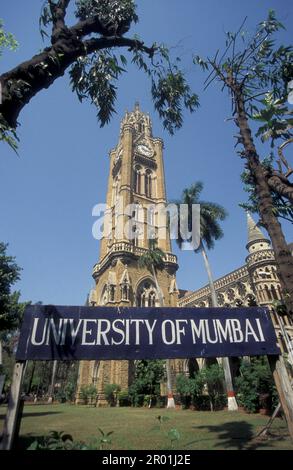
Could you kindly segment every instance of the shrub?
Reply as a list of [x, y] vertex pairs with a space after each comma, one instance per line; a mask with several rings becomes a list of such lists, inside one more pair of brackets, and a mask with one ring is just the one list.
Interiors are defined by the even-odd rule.
[[266, 357], [260, 358], [251, 358], [250, 362], [243, 361], [240, 370], [240, 376], [236, 378], [237, 395], [238, 401], [247, 411], [253, 413], [257, 411], [262, 407], [271, 408], [276, 396], [276, 392], [272, 375]]
[[96, 402], [97, 390], [95, 386], [96, 385], [91, 384], [89, 385], [85, 385], [81, 387], [80, 392], [80, 396], [83, 400], [85, 404], [95, 404]]
[[[68, 402], [68, 401], [71, 402], [74, 400], [75, 394], [76, 385], [74, 383], [70, 382], [69, 383], [65, 385], [65, 387], [58, 390], [55, 396], [57, 398], [55, 399], [61, 402], [61, 403]], [[95, 395], [96, 393], [96, 387], [95, 389]]]
[[123, 390], [125, 391], [120, 391], [118, 394], [119, 406], [123, 407], [124, 406], [130, 406], [131, 404], [131, 400], [128, 394], [128, 391], [127, 391]]
[[180, 397], [181, 405], [182, 403], [183, 408], [187, 408], [190, 406], [191, 400], [194, 390], [192, 379], [183, 374], [179, 374], [176, 378], [176, 390], [178, 393]]
[[118, 393], [119, 393], [121, 389], [119, 385], [115, 384], [107, 384], [105, 387], [104, 394], [105, 392], [105, 397], [107, 401], [110, 406], [115, 406], [117, 403]]

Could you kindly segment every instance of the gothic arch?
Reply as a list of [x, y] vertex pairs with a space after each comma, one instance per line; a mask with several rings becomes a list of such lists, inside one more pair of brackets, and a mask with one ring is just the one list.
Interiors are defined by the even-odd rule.
[[185, 360], [183, 366], [185, 375], [186, 375], [191, 378], [194, 378], [197, 373], [199, 372], [200, 368], [198, 362], [196, 358], [192, 358]]
[[137, 194], [141, 194], [142, 188], [142, 167], [139, 165], [135, 165], [133, 172], [133, 189]]
[[98, 383], [100, 371], [100, 361], [95, 361], [94, 368], [93, 367], [92, 381], [93, 385], [97, 385]]
[[100, 300], [99, 305], [101, 305], [102, 306], [107, 304], [109, 300], [108, 295], [108, 286], [106, 285], [105, 284], [101, 292]]
[[215, 364], [219, 364], [219, 360], [217, 358], [211, 357], [209, 357], [205, 359], [204, 367], [208, 367]]
[[146, 169], [145, 174], [145, 196], [151, 198], [153, 195], [153, 183], [152, 179], [153, 174], [151, 170], [150, 169]]
[[136, 291], [136, 305], [139, 307], [154, 307], [159, 305], [159, 300], [157, 290], [154, 282], [151, 278], [147, 277], [143, 279], [137, 284]]

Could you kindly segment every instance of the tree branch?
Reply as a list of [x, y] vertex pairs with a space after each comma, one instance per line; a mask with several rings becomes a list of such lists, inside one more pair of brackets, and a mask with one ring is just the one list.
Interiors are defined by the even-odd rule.
[[267, 181], [269, 186], [271, 190], [293, 203], [293, 184], [290, 183], [288, 179], [274, 171], [272, 176], [269, 176]]
[[52, 44], [54, 44], [61, 37], [62, 33], [68, 30], [68, 29], [65, 23], [65, 18], [67, 9], [69, 4], [71, 0], [61, 0], [56, 4], [54, 3], [50, 0], [48, 0], [52, 17], [53, 23], [53, 25], [51, 39]]
[[104, 37], [100, 38], [93, 38], [82, 42], [87, 55], [101, 49], [116, 47], [128, 47], [130, 51], [136, 49], [141, 51], [147, 54], [151, 58], [155, 55], [156, 47], [150, 47], [145, 46], [143, 42], [134, 39], [121, 37]]

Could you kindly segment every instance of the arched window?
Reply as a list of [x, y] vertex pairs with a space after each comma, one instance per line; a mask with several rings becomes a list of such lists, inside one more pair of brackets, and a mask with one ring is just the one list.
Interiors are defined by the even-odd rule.
[[110, 302], [114, 302], [115, 300], [115, 287], [114, 285], [110, 285], [109, 288], [109, 296]]
[[100, 305], [106, 305], [108, 303], [109, 299], [109, 294], [108, 287], [109, 286], [105, 285], [102, 291], [101, 297], [100, 300]]
[[199, 367], [198, 363], [196, 359], [192, 358], [193, 359], [189, 359], [187, 363], [187, 372], [189, 377], [191, 378], [195, 378], [196, 375], [199, 371]]
[[127, 284], [123, 284], [121, 287], [121, 297], [122, 301], [128, 301], [129, 299], [129, 285]]
[[134, 190], [137, 194], [141, 194], [141, 168], [138, 166], [137, 165], [134, 169], [134, 183], [133, 188]]
[[270, 291], [267, 285], [265, 285], [264, 288], [265, 288], [266, 296], [268, 300], [272, 300], [272, 296]]
[[271, 290], [272, 296], [274, 300], [278, 300], [278, 296], [275, 288], [274, 285], [271, 285]]
[[96, 361], [94, 367], [93, 375], [92, 377], [92, 381], [93, 385], [97, 385], [98, 380], [99, 376], [100, 362], [98, 361]]
[[119, 178], [117, 175], [113, 183], [112, 192], [112, 205], [116, 204], [118, 198], [119, 192]]
[[151, 307], [155, 307], [156, 303], [156, 293], [153, 291], [149, 293], [148, 302], [148, 306]]
[[152, 281], [146, 280], [138, 287], [137, 292], [137, 306], [140, 307], [155, 307], [157, 303], [158, 298], [156, 289]]
[[145, 177], [145, 193], [146, 197], [152, 198], [152, 174], [151, 170], [146, 170]]
[[132, 244], [137, 247], [139, 246], [139, 240], [140, 230], [138, 225], [134, 225], [133, 228]]
[[153, 205], [149, 205], [147, 213], [148, 221], [149, 226], [154, 227], [155, 225], [155, 207]]

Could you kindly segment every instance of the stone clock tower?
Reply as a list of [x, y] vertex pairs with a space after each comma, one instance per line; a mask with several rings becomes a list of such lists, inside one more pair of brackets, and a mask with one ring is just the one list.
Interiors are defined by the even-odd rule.
[[[158, 247], [165, 253], [165, 268], [158, 273], [158, 282], [164, 298], [164, 305], [168, 307], [177, 306], [178, 295], [175, 274], [178, 267], [176, 256], [172, 254], [169, 234], [166, 228], [166, 223], [162, 221], [157, 208], [166, 204], [166, 197], [163, 158], [163, 143], [161, 139], [153, 137], [150, 117], [141, 111], [137, 103], [134, 110], [126, 114], [122, 120], [118, 144], [110, 153], [110, 168], [109, 172], [104, 231], [101, 241], [99, 262], [94, 266], [93, 275], [96, 285], [89, 296], [89, 304], [94, 306], [131, 306], [146, 307], [159, 305], [159, 299], [154, 280], [150, 272], [138, 266], [139, 257], [148, 251], [150, 238], [156, 238]], [[134, 375], [135, 364], [128, 361], [81, 361], [79, 371], [77, 401], [80, 401], [79, 392], [82, 385], [94, 384], [97, 389], [98, 404], [105, 404], [104, 389], [106, 384], [117, 384], [125, 391], [131, 383]]]

